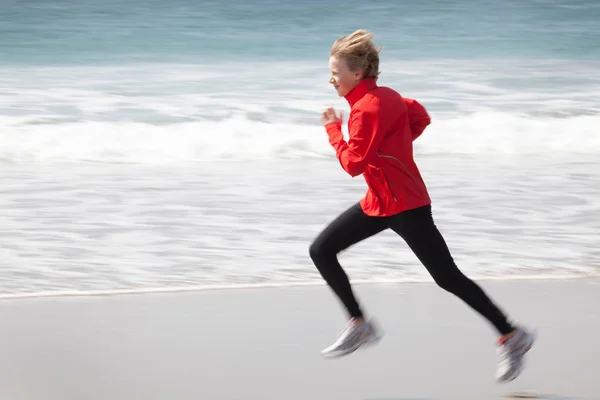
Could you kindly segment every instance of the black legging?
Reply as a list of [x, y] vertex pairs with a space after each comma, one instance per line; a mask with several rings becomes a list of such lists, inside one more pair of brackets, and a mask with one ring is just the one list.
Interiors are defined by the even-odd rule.
[[351, 317], [361, 317], [362, 313], [353, 292], [348, 278], [338, 261], [337, 254], [347, 248], [386, 229], [390, 228], [403, 238], [440, 287], [454, 294], [490, 321], [501, 334], [506, 334], [514, 330], [504, 314], [492, 302], [480, 287], [461, 272], [457, 267], [442, 236], [434, 223], [430, 206], [425, 206], [388, 217], [375, 217], [366, 215], [358, 203], [337, 217], [316, 239], [310, 247], [310, 255], [317, 268], [327, 283], [343, 303]]

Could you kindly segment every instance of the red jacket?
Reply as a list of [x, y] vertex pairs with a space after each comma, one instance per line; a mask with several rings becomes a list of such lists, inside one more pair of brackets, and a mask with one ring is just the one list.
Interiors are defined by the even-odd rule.
[[430, 119], [424, 107], [414, 100], [402, 97], [398, 92], [386, 87], [379, 87], [374, 79], [363, 79], [346, 97], [351, 107], [348, 123], [349, 141], [345, 142], [341, 129], [341, 122], [328, 124], [325, 126], [329, 139], [344, 170], [353, 177], [362, 174], [368, 186], [366, 196], [360, 200], [361, 207], [368, 216], [388, 216], [430, 204], [431, 202], [426, 186], [413, 159], [413, 148], [412, 143], [430, 123]]

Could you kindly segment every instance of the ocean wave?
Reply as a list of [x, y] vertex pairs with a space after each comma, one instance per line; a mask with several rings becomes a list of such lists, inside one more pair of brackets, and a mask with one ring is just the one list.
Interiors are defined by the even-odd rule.
[[[325, 157], [334, 156], [323, 128], [316, 123], [290, 123], [261, 121], [250, 118], [246, 115], [236, 115], [222, 120], [203, 120], [164, 124], [129, 122], [75, 121], [27, 124], [0, 119], [0, 159], [13, 162], [69, 162], [76, 161], [142, 163], [158, 163], [186, 161], [244, 160], [282, 158]], [[481, 112], [461, 117], [433, 119], [432, 124], [414, 144], [416, 154], [505, 154], [600, 153], [600, 138], [596, 127], [600, 125], [600, 116], [588, 115], [561, 118], [520, 116], [506, 113]]]

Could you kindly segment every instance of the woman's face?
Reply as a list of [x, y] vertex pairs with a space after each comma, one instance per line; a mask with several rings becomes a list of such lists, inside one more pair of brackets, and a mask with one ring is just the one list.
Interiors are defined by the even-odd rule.
[[362, 71], [352, 72], [343, 58], [339, 58], [335, 56], [331, 56], [329, 60], [329, 64], [331, 75], [329, 82], [333, 85], [336, 91], [340, 97], [346, 96], [360, 81], [362, 77]]

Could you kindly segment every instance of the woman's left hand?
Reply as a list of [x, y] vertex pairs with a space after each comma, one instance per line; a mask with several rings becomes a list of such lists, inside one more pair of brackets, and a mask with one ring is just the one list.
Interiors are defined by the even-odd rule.
[[341, 111], [338, 117], [333, 108], [328, 108], [327, 110], [323, 112], [321, 119], [321, 121], [324, 126], [329, 124], [332, 123], [337, 123], [341, 125], [343, 113]]

